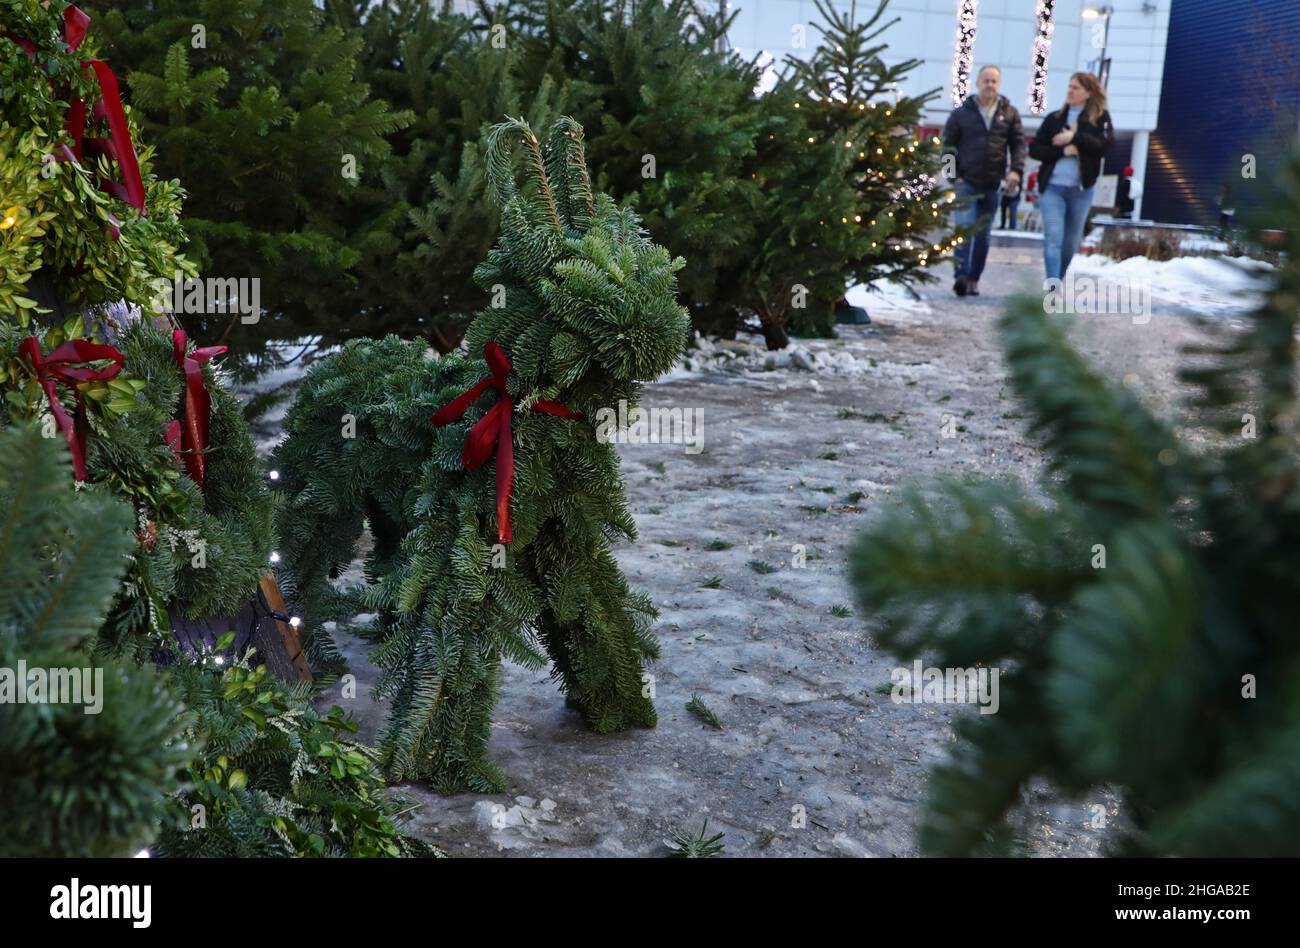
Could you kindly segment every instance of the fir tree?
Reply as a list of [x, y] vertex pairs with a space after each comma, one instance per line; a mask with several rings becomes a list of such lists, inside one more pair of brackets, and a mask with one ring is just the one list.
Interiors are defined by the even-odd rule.
[[[179, 743], [181, 707], [164, 683], [148, 670], [91, 658], [88, 647], [120, 585], [134, 541], [130, 506], [101, 489], [74, 492], [67, 476], [68, 450], [59, 440], [42, 437], [38, 425], [21, 425], [0, 431], [0, 800], [0, 856], [129, 856], [153, 840], [164, 795], [179, 788], [177, 774], [188, 755]], [[90, 670], [97, 712], [91, 712], [91, 694], [77, 690], [84, 703], [33, 703], [18, 704], [15, 688], [27, 692], [29, 681], [18, 677], [19, 661], [32, 673], [53, 676], [52, 669]]]
[[375, 221], [387, 219], [388, 238], [371, 246], [356, 265], [360, 309], [321, 322], [331, 337], [396, 333], [409, 338], [425, 338], [442, 353], [456, 348], [475, 311], [486, 301], [471, 275], [498, 237], [496, 216], [482, 213], [487, 184], [479, 142], [502, 114], [519, 114], [538, 127], [549, 125], [563, 102], [549, 76], [533, 85], [518, 78], [519, 43], [503, 43], [446, 4], [422, 0], [386, 0], [380, 3], [330, 3], [327, 8], [335, 22], [364, 38], [358, 73], [376, 95], [413, 117], [411, 123], [387, 135], [393, 158], [383, 166], [380, 182], [357, 201], [354, 213]]
[[1296, 855], [1300, 812], [1293, 789], [1300, 759], [1300, 648], [1292, 606], [1300, 594], [1300, 467], [1297, 463], [1296, 331], [1300, 318], [1300, 157], [1286, 168], [1286, 247], [1265, 301], [1242, 331], [1218, 326], [1219, 341], [1198, 350], [1183, 377], [1194, 386], [1196, 423], [1211, 430], [1204, 447], [1149, 411], [1132, 393], [1099, 377], [1072, 348], [1039, 299], [1020, 298], [1000, 323], [1012, 379], [1044, 441], [1049, 464], [1038, 496], [1006, 483], [947, 483], [930, 499], [917, 493], [863, 536], [851, 568], [864, 608], [880, 618], [879, 642], [903, 658], [931, 656], [937, 666], [1000, 668], [1000, 711], [960, 720], [955, 758], [935, 773], [920, 843], [930, 853], [967, 854], [1007, 837], [1008, 820], [1028, 783], [1042, 777], [1075, 799], [1107, 786], [1122, 792], [1132, 828], [1111, 835], [1116, 852], [1183, 856]]
[[658, 242], [688, 261], [678, 277], [681, 297], [698, 329], [734, 335], [738, 317], [733, 285], [723, 281], [730, 268], [746, 258], [757, 236], [751, 211], [758, 187], [750, 167], [763, 116], [756, 88], [762, 73], [755, 63], [718, 47], [736, 13], [720, 18], [699, 15], [698, 6], [688, 0], [525, 0], [494, 7], [482, 4], [482, 23], [509, 25], [507, 45], [521, 45], [520, 76], [526, 88], [548, 80], [568, 89], [567, 109], [587, 130], [587, 150], [597, 174], [596, 187], [634, 208]]
[[[594, 422], [601, 407], [638, 401], [642, 382], [665, 372], [684, 347], [689, 318], [675, 300], [674, 274], [684, 263], [647, 239], [634, 213], [591, 191], [580, 128], [572, 119], [561, 119], [543, 144], [520, 119], [495, 126], [485, 149], [489, 187], [502, 209], [502, 236], [474, 278], [501, 305], [484, 308], [465, 336], [470, 352], [488, 352], [488, 362], [451, 355], [432, 360], [419, 343], [356, 341], [311, 371], [285, 425], [289, 437], [276, 454], [287, 496], [282, 519], [290, 569], [308, 598], [353, 559], [365, 516], [377, 541], [367, 563], [370, 603], [380, 609], [386, 637], [373, 658], [385, 671], [378, 690], [394, 702], [381, 744], [390, 780], [424, 779], [443, 791], [500, 791], [505, 781], [487, 757], [487, 741], [502, 657], [537, 668], [549, 657], [562, 690], [598, 732], [655, 724], [654, 708], [644, 691], [642, 664], [658, 652], [648, 624], [655, 613], [649, 599], [630, 590], [611, 552], [612, 540], [635, 537], [635, 524], [626, 508], [613, 445], [596, 437]], [[493, 465], [465, 468], [468, 429], [498, 418], [508, 403], [482, 396], [470, 406], [466, 421], [435, 428], [429, 417], [500, 368], [489, 342], [510, 362], [506, 391], [521, 404], [511, 412], [514, 434], [497, 448], [497, 466], [508, 444], [516, 464], [513, 495], [504, 508]], [[521, 144], [526, 157], [522, 185], [516, 181], [511, 153]], [[555, 402], [581, 417], [557, 417], [546, 408]], [[307, 538], [334, 537], [314, 547]]]
[[96, 24], [107, 53], [123, 73], [146, 136], [156, 143], [162, 174], [186, 181], [188, 252], [203, 272], [224, 277], [258, 277], [265, 318], [252, 325], [222, 313], [183, 320], [193, 336], [211, 341], [235, 337], [244, 351], [269, 337], [312, 336], [355, 319], [368, 294], [356, 291], [351, 271], [373, 246], [385, 247], [393, 222], [385, 216], [356, 220], [350, 209], [389, 157], [386, 137], [410, 118], [393, 112], [356, 79], [361, 37], [326, 24], [323, 12], [309, 0], [242, 0], [218, 5], [199, 0], [131, 0], [113, 3]]
[[921, 62], [913, 59], [887, 64], [881, 57], [887, 46], [880, 39], [900, 18], [882, 22], [890, 0], [881, 0], [874, 13], [859, 23], [854, 0], [846, 13], [821, 0], [815, 2], [824, 23], [821, 40], [809, 60], [788, 56], [789, 80], [803, 93], [802, 107], [809, 110], [809, 124], [816, 135], [844, 136], [855, 159], [851, 165], [858, 197], [848, 211], [850, 220], [871, 234], [870, 252], [853, 262], [846, 274], [853, 282], [867, 284], [881, 278], [906, 285], [933, 279], [926, 268], [952, 250], [954, 237], [941, 235], [953, 194], [940, 177], [940, 149], [937, 140], [915, 136], [927, 103], [939, 93], [937, 89], [916, 96], [900, 94], [900, 86]]
[[849, 274], [858, 259], [873, 251], [873, 229], [858, 226], [852, 218], [857, 201], [851, 146], [856, 131], [821, 133], [814, 125], [802, 94], [793, 83], [781, 83], [763, 99], [765, 121], [753, 167], [760, 192], [748, 211], [756, 232], [744, 259], [727, 278], [736, 288], [736, 301], [757, 315], [769, 350], [788, 346], [790, 326], [797, 321], [806, 327], [829, 321], [832, 306], [843, 294]]
[[826, 25], [821, 43], [806, 62], [790, 55], [773, 91], [761, 99], [764, 119], [750, 173], [759, 185], [759, 195], [745, 213], [753, 219], [754, 235], [741, 262], [719, 282], [735, 287], [735, 299], [757, 315], [769, 349], [786, 347], [790, 335], [833, 335], [833, 307], [849, 285], [883, 278], [907, 284], [930, 279], [924, 269], [948, 249], [949, 239], [939, 242], [932, 230], [941, 224], [948, 198], [934, 176], [938, 161], [932, 141], [916, 141], [913, 130], [931, 93], [913, 97], [896, 96], [897, 85], [918, 63], [911, 60], [888, 66], [880, 57], [885, 45], [875, 41], [894, 21], [879, 25], [886, 3], [864, 22], [857, 22], [855, 6], [847, 14], [818, 3]]

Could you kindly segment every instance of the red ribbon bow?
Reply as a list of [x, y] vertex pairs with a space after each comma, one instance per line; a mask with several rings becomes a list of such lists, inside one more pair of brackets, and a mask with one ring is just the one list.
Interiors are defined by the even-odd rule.
[[[122, 183], [106, 179], [100, 180], [101, 189], [128, 203], [145, 214], [145, 192], [137, 157], [130, 135], [116, 78], [111, 69], [99, 59], [82, 60], [82, 66], [92, 70], [101, 94], [98, 100], [90, 104], [72, 95], [65, 127], [73, 142], [73, 147], [61, 146], [64, 161], [73, 159], [84, 164], [86, 152], [102, 154], [119, 165], [122, 170]], [[64, 13], [64, 38], [70, 52], [78, 49], [84, 39], [91, 18], [75, 6], [69, 6]], [[110, 130], [110, 139], [88, 139], [84, 137], [88, 106], [95, 119], [107, 120]], [[35, 61], [37, 50], [33, 42], [8, 33], [4, 33], [24, 50]], [[111, 228], [114, 238], [120, 234], [115, 222]]]
[[[119, 372], [124, 359], [123, 354], [110, 345], [78, 340], [63, 343], [46, 356], [42, 355], [39, 340], [35, 337], [29, 337], [20, 344], [19, 353], [27, 358], [33, 374], [45, 391], [50, 409], [71, 450], [76, 481], [86, 481], [85, 452], [86, 431], [83, 393], [77, 387], [80, 383], [113, 379]], [[61, 404], [56, 387], [59, 382], [72, 387], [78, 406], [75, 421]], [[113, 364], [97, 370], [89, 368], [86, 363], [109, 359]]]
[[[484, 347], [484, 356], [492, 375], [482, 380], [433, 415], [431, 420], [435, 426], [442, 427], [460, 419], [475, 400], [490, 388], [496, 389], [500, 398], [470, 430], [462, 450], [462, 462], [467, 470], [477, 469], [492, 456], [494, 443], [497, 450], [496, 487], [499, 542], [509, 543], [511, 539], [510, 505], [514, 476], [514, 463], [511, 420], [514, 408], [514, 400], [507, 390], [507, 380], [511, 366], [510, 361], [495, 341], [489, 340]], [[531, 410], [571, 419], [582, 418], [581, 414], [555, 401], [539, 399], [529, 405]]]
[[182, 413], [183, 422], [174, 419], [166, 428], [166, 439], [179, 460], [183, 460], [187, 473], [200, 489], [204, 488], [205, 470], [205, 453], [208, 447], [211, 406], [210, 398], [204, 384], [201, 366], [211, 359], [225, 354], [228, 350], [227, 345], [197, 348], [187, 353], [188, 339], [184, 330], [174, 330], [173, 335], [173, 346], [176, 362], [184, 370], [185, 380]]

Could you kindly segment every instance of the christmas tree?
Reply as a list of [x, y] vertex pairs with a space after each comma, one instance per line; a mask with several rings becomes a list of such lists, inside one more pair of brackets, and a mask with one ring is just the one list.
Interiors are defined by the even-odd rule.
[[760, 100], [764, 119], [747, 172], [760, 190], [743, 212], [753, 223], [753, 235], [740, 262], [724, 267], [718, 281], [742, 306], [756, 314], [769, 349], [788, 346], [790, 334], [830, 336], [833, 332], [833, 307], [849, 285], [885, 279], [907, 284], [930, 280], [926, 268], [950, 250], [955, 237], [938, 237], [951, 196], [937, 179], [938, 149], [932, 141], [916, 139], [914, 129], [931, 94], [900, 96], [897, 86], [918, 64], [914, 59], [887, 66], [880, 57], [885, 45], [874, 42], [894, 21], [878, 25], [886, 10], [885, 2], [864, 23], [856, 21], [856, 4], [846, 13], [818, 3], [825, 23], [822, 40], [808, 61], [790, 55], [773, 91]]
[[523, 0], [485, 11], [484, 24], [507, 25], [506, 44], [521, 46], [519, 77], [526, 89], [550, 80], [568, 90], [566, 108], [587, 130], [587, 149], [598, 176], [595, 186], [635, 209], [658, 242], [688, 261], [678, 277], [681, 297], [698, 329], [735, 335], [737, 309], [732, 286], [719, 280], [747, 256], [757, 234], [750, 210], [758, 196], [751, 167], [763, 114], [755, 89], [762, 75], [758, 66], [721, 46], [735, 13], [723, 17], [699, 16], [698, 5], [685, 0], [585, 0], [575, 3], [552, 0]]
[[325, 14], [310, 0], [245, 0], [217, 5], [198, 0], [129, 0], [111, 5], [96, 26], [106, 52], [125, 76], [143, 131], [157, 146], [161, 174], [186, 181], [188, 253], [206, 273], [231, 278], [258, 278], [265, 317], [254, 323], [222, 311], [184, 316], [184, 327], [198, 339], [213, 342], [237, 340], [243, 352], [267, 338], [295, 338], [354, 321], [367, 303], [368, 289], [356, 287], [352, 270], [367, 253], [383, 253], [394, 223], [391, 217], [356, 213], [355, 206], [376, 183], [390, 151], [385, 137], [410, 120], [373, 97], [357, 76], [361, 37], [326, 24]]
[[486, 196], [486, 177], [479, 142], [501, 114], [521, 114], [536, 126], [546, 126], [558, 114], [561, 102], [549, 77], [532, 86], [519, 80], [517, 66], [521, 45], [477, 28], [469, 18], [428, 0], [386, 0], [380, 3], [332, 3], [326, 8], [335, 23], [364, 39], [358, 74], [377, 96], [412, 116], [410, 124], [387, 135], [393, 158], [383, 165], [378, 186], [368, 189], [355, 204], [355, 213], [387, 228], [389, 236], [362, 255], [354, 270], [362, 294], [357, 310], [320, 319], [321, 332], [332, 338], [391, 333], [426, 339], [442, 353], [455, 348], [484, 297], [471, 275], [498, 237], [496, 216], [480, 212]]
[[784, 82], [763, 98], [765, 121], [751, 172], [760, 187], [755, 200], [744, 212], [753, 220], [755, 235], [744, 259], [723, 277], [724, 285], [733, 285], [736, 301], [757, 315], [769, 350], [788, 346], [790, 327], [798, 321], [805, 330], [829, 323], [834, 302], [841, 297], [855, 262], [873, 251], [873, 230], [852, 220], [858, 198], [853, 171], [853, 132], [820, 133], [815, 127], [804, 95], [794, 84]]
[[1297, 463], [1296, 335], [1300, 313], [1300, 156], [1286, 168], [1286, 245], [1265, 300], [1242, 331], [1206, 324], [1222, 338], [1196, 350], [1183, 378], [1194, 387], [1195, 427], [1182, 430], [1152, 414], [1131, 392], [1098, 376], [1069, 345], [1062, 324], [1044, 313], [1041, 298], [1020, 298], [1000, 324], [1012, 379], [1044, 444], [1049, 464], [1037, 492], [1002, 483], [944, 483], [930, 496], [915, 493], [861, 538], [851, 567], [863, 606], [880, 621], [876, 639], [893, 653], [944, 667], [1000, 669], [1000, 710], [961, 719], [955, 758], [935, 773], [920, 842], [932, 854], [968, 854], [1015, 838], [1015, 810], [1024, 787], [1040, 777], [1075, 799], [1111, 786], [1123, 795], [1130, 824], [1110, 837], [1116, 853], [1183, 856], [1296, 855], [1300, 813], [1293, 790], [1300, 760], [1300, 652], [1292, 606], [1300, 594], [1300, 467]]
[[[656, 723], [643, 663], [657, 654], [650, 600], [630, 589], [611, 552], [612, 540], [635, 538], [635, 525], [625, 505], [614, 445], [596, 437], [594, 422], [603, 406], [637, 404], [642, 384], [667, 370], [685, 347], [689, 318], [675, 300], [674, 274], [684, 263], [647, 239], [635, 214], [590, 188], [580, 125], [565, 117], [544, 143], [518, 118], [494, 127], [484, 150], [490, 190], [501, 207], [501, 237], [474, 277], [493, 301], [468, 328], [466, 346], [484, 360], [452, 354], [433, 360], [420, 343], [355, 341], [313, 369], [285, 423], [288, 437], [276, 454], [286, 498], [281, 520], [288, 567], [307, 602], [353, 560], [365, 518], [376, 540], [367, 560], [368, 601], [381, 612], [384, 640], [372, 658], [385, 669], [378, 691], [394, 702], [381, 744], [390, 780], [425, 780], [442, 791], [501, 791], [505, 781], [486, 753], [502, 657], [536, 668], [550, 660], [567, 699], [601, 732]], [[512, 154], [521, 145], [525, 155], [522, 184], [516, 180]]]
[[941, 234], [954, 195], [940, 176], [940, 142], [916, 136], [926, 104], [939, 93], [937, 89], [916, 96], [902, 94], [899, 87], [921, 63], [914, 59], [887, 64], [881, 57], [887, 46], [878, 39], [899, 20], [881, 21], [888, 9], [888, 0], [883, 0], [869, 17], [859, 23], [855, 0], [846, 13], [821, 0], [815, 2], [824, 23], [821, 40], [809, 60], [787, 57], [790, 81], [804, 94], [800, 105], [809, 112], [809, 127], [815, 136], [843, 136], [848, 151], [855, 157], [851, 165], [857, 192], [856, 200], [839, 214], [871, 234], [869, 252], [853, 262], [846, 274], [854, 283], [867, 284], [879, 279], [908, 284], [933, 280], [927, 268], [955, 247], [955, 236]]

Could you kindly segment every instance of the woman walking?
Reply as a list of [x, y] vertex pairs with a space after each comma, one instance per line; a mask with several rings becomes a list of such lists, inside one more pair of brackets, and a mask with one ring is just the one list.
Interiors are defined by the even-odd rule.
[[1044, 118], [1029, 148], [1029, 155], [1041, 162], [1038, 180], [1039, 206], [1044, 236], [1044, 260], [1046, 279], [1064, 280], [1069, 264], [1081, 241], [1102, 160], [1114, 141], [1114, 132], [1104, 88], [1093, 74], [1079, 72], [1070, 77], [1065, 106]]

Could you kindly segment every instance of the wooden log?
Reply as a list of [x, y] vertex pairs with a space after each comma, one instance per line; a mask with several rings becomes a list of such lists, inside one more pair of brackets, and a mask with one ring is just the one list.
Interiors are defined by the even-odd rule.
[[[259, 630], [254, 635], [253, 644], [265, 658], [273, 673], [284, 680], [313, 681], [313, 675], [303, 649], [300, 628], [296, 628], [286, 621], [266, 617], [259, 625]], [[260, 591], [271, 611], [282, 614], [288, 612], [275, 576], [269, 572], [260, 583]], [[272, 654], [277, 662], [272, 664]]]
[[284, 620], [276, 619], [273, 613], [286, 614], [286, 606], [274, 574], [268, 573], [259, 583], [258, 594], [234, 615], [187, 619], [176, 609], [170, 610], [169, 615], [173, 636], [180, 647], [188, 651], [210, 650], [221, 637], [232, 630], [236, 634], [230, 651], [233, 655], [242, 654], [250, 645], [256, 649], [257, 657], [275, 677], [288, 682], [313, 680], [313, 674], [304, 652], [300, 630]]

